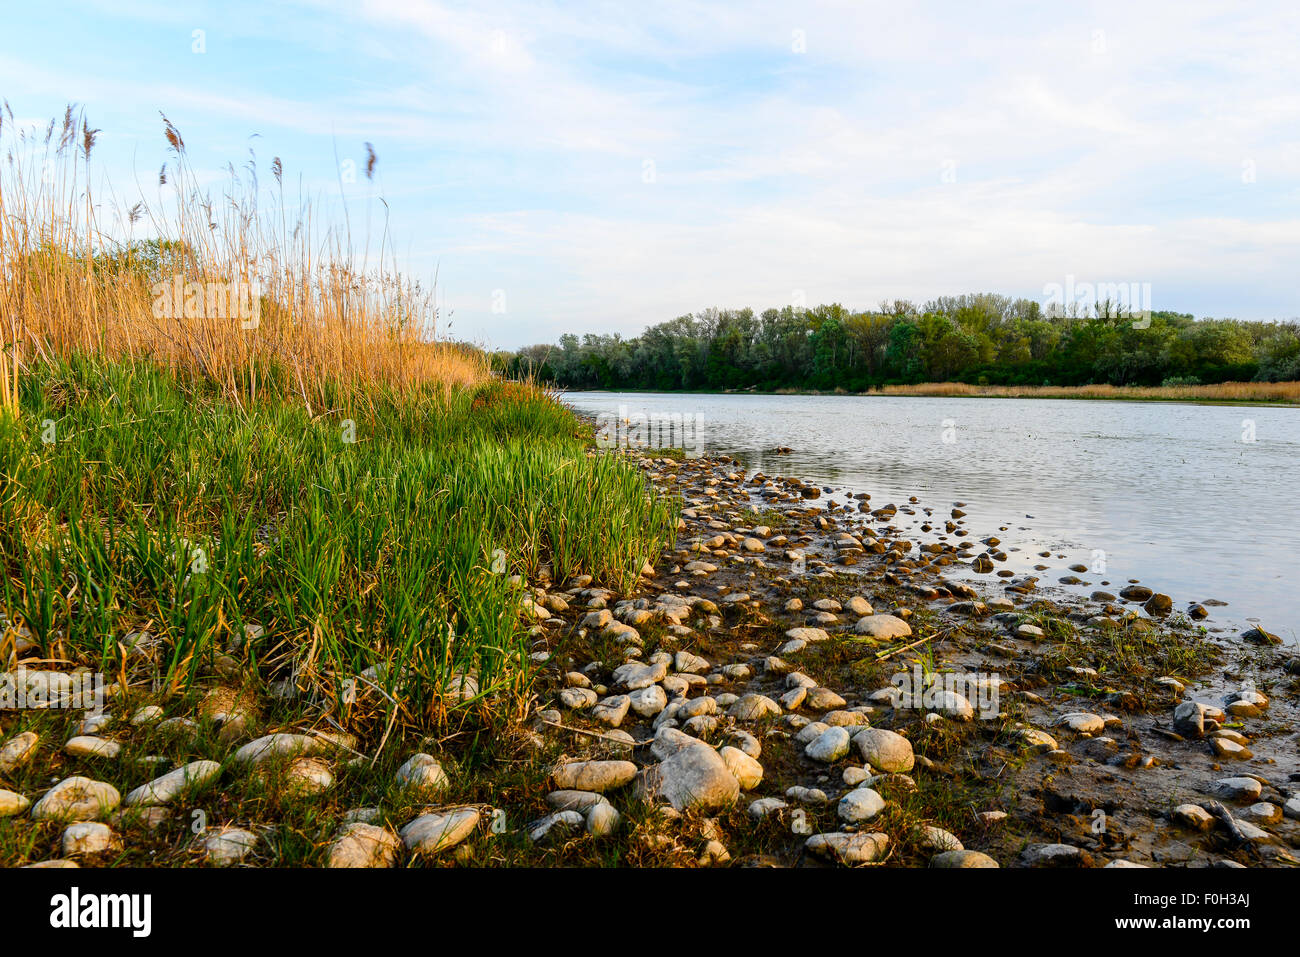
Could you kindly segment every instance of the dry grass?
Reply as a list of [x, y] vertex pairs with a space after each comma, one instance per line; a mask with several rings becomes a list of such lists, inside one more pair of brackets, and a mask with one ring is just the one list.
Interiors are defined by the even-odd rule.
[[[71, 110], [43, 131], [18, 129], [6, 103], [0, 126], [0, 332], [2, 342], [0, 405], [16, 412], [18, 374], [32, 363], [88, 353], [133, 362], [159, 362], [179, 374], [209, 381], [240, 403], [269, 387], [299, 396], [310, 407], [325, 408], [341, 394], [364, 395], [375, 389], [472, 384], [487, 378], [486, 363], [477, 352], [436, 340], [438, 317], [430, 290], [403, 278], [385, 262], [383, 242], [374, 268], [355, 255], [347, 226], [314, 237], [311, 202], [285, 203], [280, 159], [270, 165], [275, 186], [258, 194], [256, 168], [251, 163], [242, 177], [232, 168], [221, 197], [204, 192], [188, 163], [181, 133], [163, 117], [168, 159], [158, 174], [157, 200], [123, 206], [115, 196], [92, 193], [95, 131]], [[257, 291], [241, 304], [222, 295], [232, 282]], [[184, 292], [169, 303], [166, 290]], [[130, 241], [142, 232], [155, 238]]]
[[1120, 387], [1104, 384], [1077, 386], [980, 386], [954, 382], [926, 383], [882, 387], [879, 393], [889, 395], [975, 397], [1105, 399], [1203, 401], [1300, 403], [1300, 382], [1228, 382], [1208, 385], [1155, 387]]

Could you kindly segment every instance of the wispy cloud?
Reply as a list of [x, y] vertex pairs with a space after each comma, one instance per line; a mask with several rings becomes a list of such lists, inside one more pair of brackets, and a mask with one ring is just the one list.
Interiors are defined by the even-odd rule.
[[[1102, 2], [1069, 9], [1033, 4], [908, 6], [859, 2], [723, 4], [674, 0], [638, 8], [601, 3], [453, 3], [430, 0], [304, 0], [292, 5], [84, 3], [59, 26], [34, 9], [11, 18], [0, 88], [23, 115], [55, 114], [66, 99], [80, 99], [107, 135], [104, 164], [116, 170], [157, 166], [159, 108], [183, 126], [199, 162], [215, 169], [252, 147], [302, 175], [309, 191], [336, 189], [335, 155], [358, 156], [363, 141], [376, 144], [396, 248], [405, 267], [425, 276], [437, 268], [457, 332], [508, 347], [572, 331], [615, 330], [634, 335], [644, 325], [709, 305], [780, 305], [800, 289], [807, 299], [868, 307], [882, 298], [992, 289], [1033, 297], [1065, 275], [1152, 283], [1155, 305], [1206, 314], [1280, 318], [1300, 314], [1292, 273], [1300, 250], [1300, 98], [1300, 9], [1281, 1], [1235, 11], [1212, 3], [1144, 4]], [[191, 53], [194, 30], [202, 30], [207, 52]], [[491, 310], [496, 291], [505, 292], [506, 313]]]

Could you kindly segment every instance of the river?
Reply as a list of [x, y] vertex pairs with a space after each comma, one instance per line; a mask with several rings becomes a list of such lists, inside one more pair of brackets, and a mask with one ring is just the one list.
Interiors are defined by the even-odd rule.
[[[1213, 599], [1206, 627], [1231, 633], [1257, 624], [1295, 644], [1300, 630], [1300, 539], [1296, 531], [1300, 485], [1300, 409], [1255, 406], [1077, 400], [921, 397], [566, 392], [563, 399], [579, 411], [635, 425], [638, 414], [683, 427], [672, 444], [703, 453], [729, 453], [750, 468], [871, 495], [871, 505], [905, 504], [912, 495], [941, 515], [959, 501], [974, 539], [997, 534], [1011, 559], [1004, 567], [1040, 576], [1041, 583], [1086, 595], [1106, 580], [1114, 593], [1130, 578], [1173, 597], [1176, 611]], [[1080, 575], [1089, 585], [1059, 585], [1077, 562], [1105, 572]], [[900, 513], [893, 522], [904, 529], [925, 519]], [[996, 579], [984, 578], [990, 595]]]

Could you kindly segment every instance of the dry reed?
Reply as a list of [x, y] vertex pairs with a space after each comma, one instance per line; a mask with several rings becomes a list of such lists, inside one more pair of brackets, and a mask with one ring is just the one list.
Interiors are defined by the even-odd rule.
[[927, 383], [884, 386], [878, 391], [886, 395], [965, 397], [1160, 400], [1196, 401], [1300, 403], [1300, 382], [1229, 382], [1201, 385], [1144, 387], [1101, 384], [1074, 386], [982, 386], [956, 382]]
[[[96, 130], [71, 107], [43, 131], [18, 128], [7, 102], [0, 117], [0, 285], [0, 405], [16, 412], [18, 375], [23, 365], [88, 352], [116, 360], [161, 363], [179, 374], [207, 380], [241, 403], [272, 383], [278, 391], [296, 394], [309, 406], [323, 407], [340, 394], [365, 395], [373, 390], [473, 384], [486, 378], [486, 363], [477, 351], [438, 340], [433, 290], [403, 278], [381, 253], [374, 269], [358, 264], [347, 227], [313, 235], [312, 203], [301, 199], [291, 208], [285, 203], [282, 164], [277, 156], [270, 165], [275, 187], [259, 192], [254, 163], [241, 177], [231, 165], [224, 194], [215, 198], [199, 188], [180, 131], [163, 116], [167, 158], [158, 175], [158, 198], [151, 204], [142, 198], [128, 207], [91, 193]], [[376, 160], [371, 149], [365, 170], [371, 176]], [[143, 230], [151, 239], [131, 239]]]

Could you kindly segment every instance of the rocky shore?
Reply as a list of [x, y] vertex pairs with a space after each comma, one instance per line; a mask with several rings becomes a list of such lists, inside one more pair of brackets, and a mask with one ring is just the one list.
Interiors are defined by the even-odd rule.
[[[786, 477], [749, 474], [732, 459], [629, 455], [654, 486], [683, 503], [676, 548], [644, 572], [636, 594], [615, 594], [586, 580], [531, 582], [520, 610], [532, 638], [531, 705], [483, 730], [481, 714], [435, 736], [386, 729], [354, 735], [324, 703], [294, 702], [292, 693], [218, 661], [189, 696], [128, 676], [109, 690], [106, 712], [0, 711], [0, 864], [14, 866], [242, 864], [380, 867], [414, 863], [478, 865], [1089, 867], [1294, 865], [1300, 842], [1300, 664], [1266, 635], [1216, 636], [1195, 625], [1201, 605], [1173, 615], [1173, 600], [1138, 583], [1102, 584], [1087, 602], [1046, 594], [1035, 579], [998, 571], [1006, 556], [995, 533], [967, 528], [961, 503], [882, 502]], [[21, 629], [8, 628], [1, 649], [8, 686], [50, 695], [73, 677], [37, 659]], [[475, 676], [461, 674], [446, 689], [450, 703], [476, 700]], [[904, 534], [901, 516], [924, 518]], [[150, 659], [141, 639], [142, 676]]]

